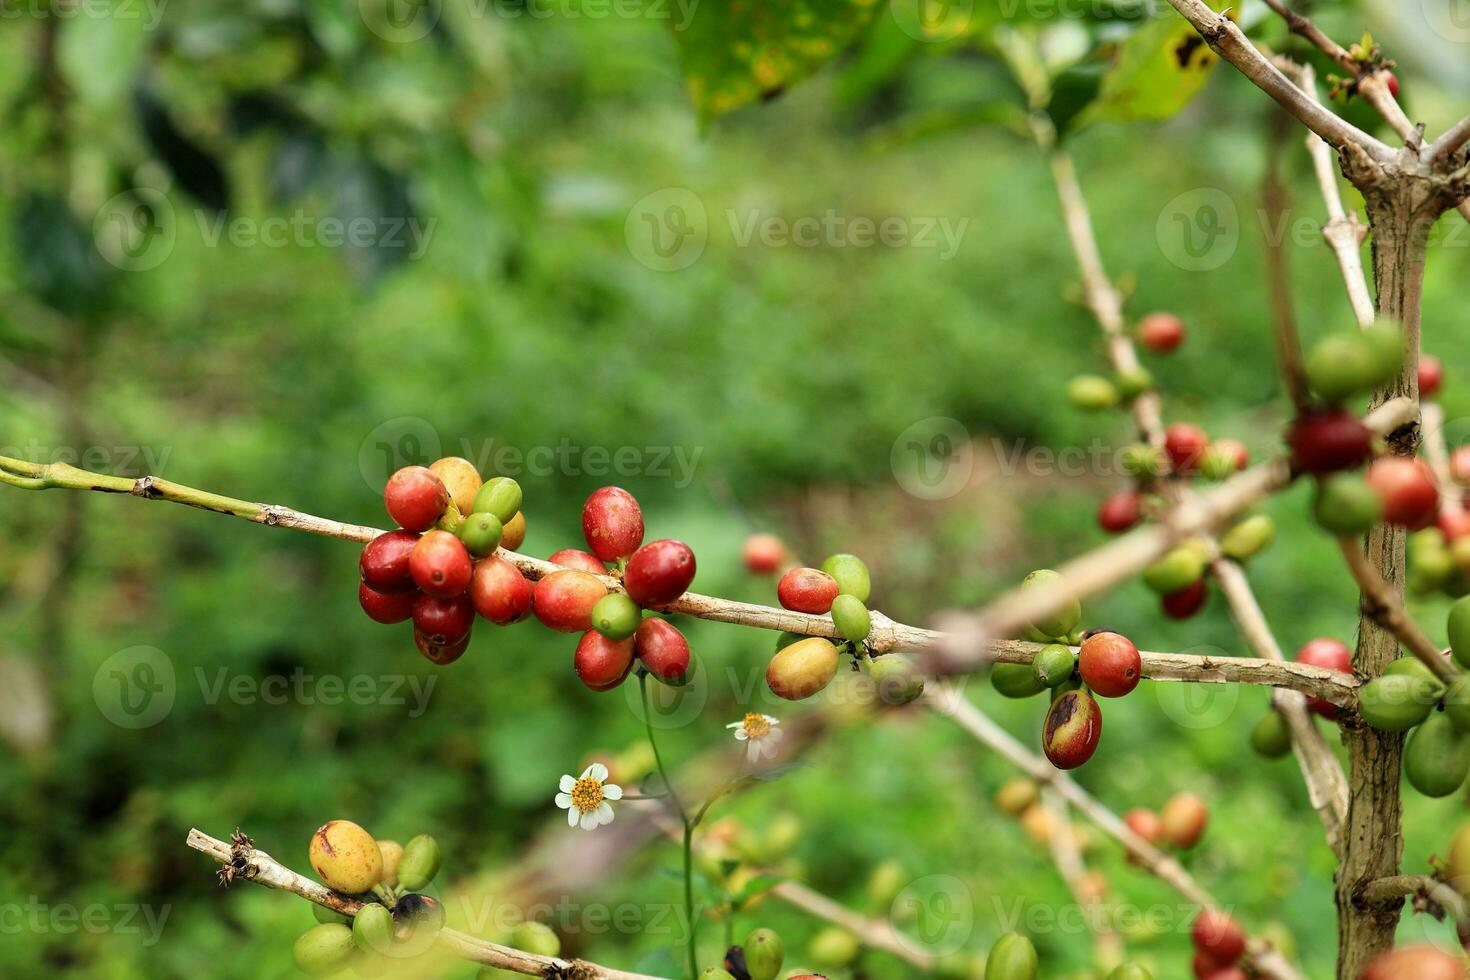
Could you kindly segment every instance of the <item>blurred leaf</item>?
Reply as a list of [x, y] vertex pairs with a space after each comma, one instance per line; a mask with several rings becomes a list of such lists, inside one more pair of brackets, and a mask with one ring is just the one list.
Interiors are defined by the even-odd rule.
[[329, 53], [338, 59], [342, 59], [356, 51], [361, 41], [363, 21], [356, 8], [355, 0], [349, 8], [348, 0], [304, 0], [303, 5], [305, 17], [313, 38]]
[[1030, 137], [1027, 114], [1020, 106], [1008, 103], [991, 103], [966, 109], [952, 110], [935, 110], [916, 113], [872, 132], [867, 139], [868, 148], [878, 152], [886, 152], [931, 138], [980, 127], [998, 127], [1023, 138]]
[[111, 272], [96, 249], [90, 228], [84, 226], [58, 198], [38, 191], [25, 198], [17, 208], [14, 227], [16, 251], [20, 259], [20, 279], [25, 290], [54, 308], [68, 312], [81, 312], [100, 304], [111, 278]]
[[137, 109], [144, 134], [153, 151], [170, 171], [180, 188], [209, 209], [223, 211], [229, 209], [229, 188], [223, 168], [210, 151], [202, 147], [178, 128], [161, 102], [147, 91], [139, 91], [137, 98]]
[[1218, 58], [1185, 20], [1174, 18], [1161, 18], [1150, 21], [1129, 36], [1122, 46], [1115, 62], [1103, 75], [1097, 102], [1076, 125], [1082, 125], [1095, 119], [1118, 121], [1159, 120], [1170, 118], [1184, 108], [1203, 89]]
[[346, 241], [349, 264], [360, 282], [371, 283], [395, 266], [405, 261], [421, 243], [415, 240], [413, 233], [417, 220], [405, 180], [373, 159], [360, 158], [356, 160], [337, 164], [332, 177], [334, 194], [331, 212], [347, 227], [371, 227], [372, 231], [365, 242], [353, 234]]
[[759, 99], [772, 99], [840, 54], [881, 7], [870, 0], [767, 0], [761, 3], [734, 3], [699, 6], [683, 30], [675, 25], [687, 91], [704, 119], [720, 115]]
[[61, 70], [77, 98], [94, 108], [114, 106], [124, 99], [133, 82], [148, 41], [149, 20], [141, 4], [134, 16], [92, 16], [72, 17], [58, 36], [58, 59]]
[[680, 974], [682, 967], [675, 958], [670, 948], [666, 946], [661, 946], [639, 958], [633, 968], [635, 972], [652, 976], [676, 976]]
[[1053, 80], [1051, 97], [1047, 110], [1059, 137], [1065, 137], [1085, 112], [1093, 105], [1101, 90], [1104, 76], [1104, 66], [1096, 63], [1090, 63], [1071, 67], [1062, 72]]
[[738, 907], [767, 892], [786, 879], [780, 875], [763, 874], [748, 880], [734, 897], [735, 903]]

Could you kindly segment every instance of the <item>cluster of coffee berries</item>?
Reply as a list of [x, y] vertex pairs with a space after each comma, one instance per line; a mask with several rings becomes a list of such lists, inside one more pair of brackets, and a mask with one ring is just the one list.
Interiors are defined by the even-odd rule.
[[420, 955], [433, 944], [445, 920], [441, 903], [422, 893], [440, 869], [439, 845], [429, 835], [418, 835], [403, 846], [392, 840], [379, 840], [351, 821], [333, 820], [316, 829], [309, 844], [309, 862], [323, 883], [333, 891], [357, 898], [361, 903], [351, 918], [323, 906], [312, 906], [319, 924], [303, 933], [296, 941], [292, 954], [297, 968], [312, 976], [327, 976], [349, 966], [360, 976], [382, 976], [388, 972], [392, 961]]
[[874, 655], [868, 643], [874, 625], [867, 605], [871, 592], [871, 577], [867, 565], [856, 555], [841, 553], [828, 556], [820, 568], [796, 567], [786, 570], [777, 583], [778, 602], [788, 610], [817, 616], [830, 615], [838, 643], [824, 637], [785, 632], [779, 635], [766, 674], [767, 685], [775, 695], [788, 700], [801, 700], [819, 693], [834, 679], [843, 653], [853, 656], [854, 669], [865, 670], [879, 698], [890, 704], [905, 704], [917, 699], [924, 690], [924, 679], [910, 659], [900, 654]]
[[[1282, 715], [1273, 709], [1267, 712], [1255, 725], [1251, 734], [1251, 747], [1261, 756], [1272, 759], [1284, 757], [1291, 751], [1292, 741], [1287, 724]], [[1298, 662], [1347, 674], [1352, 674], [1351, 652], [1345, 644], [1331, 637], [1318, 637], [1301, 646], [1294, 659]], [[1315, 713], [1334, 722], [1339, 716], [1339, 708], [1322, 698], [1309, 697], [1306, 704]]]
[[[1125, 371], [1116, 371], [1110, 376], [1083, 374], [1071, 378], [1067, 385], [1067, 396], [1074, 406], [1089, 411], [1106, 410], [1131, 401], [1154, 387], [1153, 375], [1146, 369], [1140, 366]], [[1142, 346], [1153, 352], [1163, 354], [1171, 353], [1181, 345], [1185, 337], [1185, 326], [1183, 320], [1173, 313], [1155, 312], [1144, 316], [1137, 325], [1136, 334]]]
[[705, 975], [713, 980], [725, 980], [726, 976], [734, 980], [776, 980], [785, 958], [783, 941], [776, 932], [768, 928], [758, 928], [749, 933], [742, 944], [732, 946], [726, 951], [723, 970], [713, 969], [705, 971]]
[[522, 620], [530, 609], [531, 585], [514, 565], [495, 554], [497, 548], [516, 549], [523, 541], [526, 529], [520, 484], [505, 476], [483, 481], [471, 462], [448, 456], [429, 467], [410, 466], [393, 473], [384, 490], [386, 510], [400, 528], [377, 537], [366, 546], [360, 558], [359, 600], [365, 612], [377, 622], [390, 624], [412, 619], [415, 643], [426, 658], [438, 665], [452, 664], [466, 652], [477, 613], [500, 626]]
[[[644, 517], [634, 496], [619, 487], [604, 487], [590, 494], [582, 510], [582, 529], [590, 551], [566, 549], [549, 556], [552, 563], [564, 567], [542, 578], [535, 586], [532, 608], [538, 621], [559, 632], [581, 633], [573, 659], [577, 675], [592, 691], [609, 691], [620, 685], [638, 664], [659, 680], [676, 686], [686, 682], [691, 661], [689, 644], [681, 632], [664, 618], [645, 614], [645, 608], [666, 605], [686, 593], [697, 567], [693, 550], [682, 541], [663, 539], [644, 544]], [[623, 591], [610, 590], [603, 580], [606, 576], [620, 577]]]
[[1191, 966], [1196, 980], [1246, 980], [1247, 975], [1238, 964], [1245, 954], [1247, 939], [1244, 929], [1228, 913], [1208, 908], [1199, 913], [1192, 924], [1190, 936], [1195, 949]]
[[[999, 663], [992, 668], [991, 683], [1003, 696], [1020, 699], [1049, 690], [1051, 701], [1042, 726], [1043, 749], [1048, 759], [1059, 769], [1071, 769], [1086, 763], [1097, 749], [1102, 729], [1102, 713], [1094, 695], [1110, 698], [1124, 697], [1136, 688], [1142, 676], [1141, 656], [1135, 645], [1121, 634], [1106, 630], [1080, 631], [1081, 605], [1074, 599], [1053, 615], [1032, 622], [1024, 638], [1043, 644], [1029, 664]], [[1031, 572], [1023, 582], [1023, 590], [1056, 590], [1065, 587], [1060, 574], [1047, 568]]]
[[1209, 812], [1205, 804], [1195, 794], [1184, 792], [1172, 796], [1158, 812], [1145, 808], [1132, 808], [1124, 814], [1124, 822], [1132, 831], [1151, 845], [1187, 850], [1195, 846], [1202, 837], [1208, 824]]

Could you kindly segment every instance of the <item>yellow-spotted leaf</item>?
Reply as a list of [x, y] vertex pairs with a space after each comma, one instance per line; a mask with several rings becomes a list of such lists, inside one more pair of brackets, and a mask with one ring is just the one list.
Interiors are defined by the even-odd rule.
[[1135, 121], [1168, 119], [1180, 111], [1202, 90], [1219, 58], [1200, 37], [1193, 27], [1181, 18], [1156, 18], [1134, 31], [1121, 46], [1111, 66], [1103, 75], [1098, 97], [1086, 114], [1085, 120]]

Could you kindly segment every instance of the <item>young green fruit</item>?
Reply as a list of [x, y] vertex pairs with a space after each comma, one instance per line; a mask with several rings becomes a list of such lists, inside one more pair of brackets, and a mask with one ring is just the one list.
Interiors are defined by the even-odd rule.
[[1262, 717], [1253, 728], [1251, 736], [1252, 748], [1265, 758], [1272, 759], [1283, 757], [1291, 751], [1291, 741], [1288, 726], [1280, 714], [1273, 710]]
[[434, 838], [428, 835], [417, 835], [405, 845], [398, 864], [398, 878], [400, 886], [409, 891], [418, 891], [431, 882], [439, 870], [441, 862], [441, 855], [439, 846]]
[[1327, 402], [1338, 402], [1356, 393], [1368, 390], [1387, 378], [1383, 376], [1384, 363], [1373, 343], [1360, 331], [1334, 333], [1321, 339], [1312, 347], [1305, 358], [1304, 369], [1310, 387]]
[[501, 542], [503, 535], [503, 523], [494, 515], [487, 512], [471, 513], [462, 521], [457, 532], [459, 537], [472, 556], [482, 558], [494, 552]]
[[1411, 785], [1422, 794], [1432, 797], [1444, 797], [1454, 792], [1463, 784], [1470, 769], [1470, 737], [1460, 732], [1443, 713], [1432, 713], [1410, 737], [1404, 752], [1404, 773]]
[[856, 555], [840, 553], [828, 557], [822, 564], [820, 570], [830, 576], [837, 582], [840, 593], [853, 596], [865, 603], [869, 600], [871, 589], [870, 573], [865, 563]]
[[1199, 466], [1200, 473], [1203, 478], [1210, 481], [1222, 481], [1237, 471], [1237, 458], [1235, 453], [1230, 447], [1219, 447], [1211, 445], [1205, 452], [1201, 458]]
[[1018, 699], [1030, 697], [1042, 691], [1045, 687], [1030, 664], [996, 663], [991, 669], [991, 682], [995, 689], [1005, 697]]
[[1018, 933], [1007, 933], [999, 937], [992, 947], [986, 962], [985, 974], [986, 980], [1036, 980], [1039, 967], [1037, 953], [1029, 939]]
[[352, 928], [353, 939], [357, 947], [365, 952], [387, 952], [393, 940], [394, 924], [392, 912], [380, 903], [369, 903], [361, 908], [353, 919]]
[[1237, 524], [1224, 534], [1220, 540], [1220, 550], [1223, 555], [1238, 562], [1245, 562], [1262, 551], [1274, 540], [1275, 532], [1274, 522], [1268, 515], [1259, 514], [1249, 517]]
[[838, 649], [829, 640], [819, 637], [810, 637], [792, 644], [777, 652], [769, 663], [766, 676], [769, 688], [778, 696], [788, 700], [801, 700], [819, 692], [829, 684], [835, 675], [838, 664]]
[[1420, 677], [1401, 674], [1386, 674], [1365, 683], [1359, 693], [1359, 709], [1365, 721], [1377, 730], [1391, 732], [1405, 732], [1424, 722], [1437, 701], [1435, 685]]
[[868, 676], [874, 685], [877, 695], [884, 703], [899, 706], [910, 703], [918, 698], [924, 691], [926, 681], [911, 659], [899, 654], [888, 654], [873, 659], [868, 668]]
[[1140, 367], [1126, 371], [1115, 372], [1113, 382], [1121, 397], [1126, 400], [1133, 399], [1153, 387], [1154, 381], [1152, 374], [1145, 368]]
[[1460, 666], [1470, 669], [1470, 595], [1458, 600], [1452, 605], [1447, 621], [1448, 637], [1454, 658]]
[[333, 820], [319, 827], [313, 835], [309, 847], [309, 862], [320, 878], [330, 889], [347, 894], [359, 894], [369, 891], [382, 877], [382, 856], [375, 839], [357, 824], [343, 820]]
[[1465, 825], [1458, 830], [1452, 840], [1447, 861], [1447, 869], [1451, 886], [1464, 895], [1470, 898], [1470, 825]]
[[350, 925], [351, 919], [347, 916], [332, 909], [313, 903], [312, 908], [314, 917], [318, 923]]
[[[1059, 609], [1049, 615], [1037, 618], [1031, 624], [1038, 632], [1049, 638], [1064, 637], [1077, 626], [1081, 618], [1081, 608], [1079, 599], [1072, 598]], [[1027, 591], [1036, 590], [1044, 593], [1061, 591], [1064, 585], [1063, 577], [1052, 569], [1039, 569], [1028, 574], [1022, 584], [1022, 590]]]
[[1123, 469], [1132, 476], [1142, 479], [1154, 478], [1162, 475], [1167, 468], [1165, 456], [1161, 449], [1148, 444], [1138, 443], [1124, 447], [1119, 453], [1119, 462]]
[[853, 642], [859, 642], [865, 639], [871, 631], [871, 616], [863, 602], [855, 595], [843, 592], [833, 600], [831, 611], [834, 623], [839, 633], [846, 639]]
[[523, 500], [522, 489], [516, 480], [506, 477], [495, 477], [485, 482], [474, 498], [473, 509], [474, 513], [488, 513], [493, 515], [503, 524], [510, 522], [520, 510]]
[[784, 947], [781, 939], [776, 932], [768, 928], [760, 928], [751, 932], [746, 938], [743, 945], [746, 969], [752, 980], [774, 980], [780, 971], [784, 958]]
[[1183, 591], [1201, 578], [1204, 572], [1205, 562], [1197, 549], [1186, 546], [1179, 546], [1166, 553], [1145, 568], [1143, 574], [1144, 583], [1152, 590], [1161, 595], [1169, 595]]
[[1089, 411], [1098, 411], [1112, 408], [1118, 404], [1121, 396], [1116, 386], [1106, 378], [1096, 375], [1078, 375], [1068, 381], [1066, 389], [1068, 399], [1078, 408]]
[[336, 972], [345, 966], [352, 957], [354, 949], [353, 932], [349, 927], [339, 924], [320, 924], [308, 930], [297, 939], [293, 948], [293, 959], [297, 968], [311, 976], [323, 976]]
[[641, 610], [633, 600], [623, 593], [610, 593], [602, 598], [593, 606], [591, 615], [592, 625], [594, 629], [608, 639], [617, 640], [626, 639], [635, 633], [641, 620]]
[[1457, 730], [1463, 733], [1470, 733], [1470, 674], [1459, 674], [1449, 685], [1444, 695], [1445, 714]]
[[732, 974], [725, 970], [715, 967], [709, 967], [700, 973], [699, 980], [735, 980]]
[[562, 947], [561, 942], [555, 931], [545, 924], [537, 921], [522, 921], [512, 931], [510, 937], [510, 945], [518, 949], [538, 955], [550, 957], [560, 956]]
[[807, 638], [806, 634], [783, 631], [778, 636], [775, 644], [775, 648], [774, 652], [778, 652], [783, 649], [792, 644]]
[[1323, 479], [1318, 485], [1313, 506], [1313, 515], [1320, 526], [1337, 536], [1352, 536], [1365, 532], [1384, 517], [1382, 500], [1362, 477], [1354, 473], [1339, 473]]
[[1059, 644], [1049, 644], [1036, 653], [1032, 666], [1036, 678], [1045, 688], [1055, 688], [1071, 678], [1076, 667], [1076, 655], [1069, 647]]
[[1126, 963], [1118, 966], [1108, 974], [1106, 980], [1154, 980], [1153, 975], [1145, 968], [1137, 964]]
[[828, 927], [820, 931], [811, 941], [807, 949], [808, 957], [819, 965], [828, 967], [839, 968], [846, 966], [856, 960], [860, 947], [859, 941], [853, 934], [837, 927]]

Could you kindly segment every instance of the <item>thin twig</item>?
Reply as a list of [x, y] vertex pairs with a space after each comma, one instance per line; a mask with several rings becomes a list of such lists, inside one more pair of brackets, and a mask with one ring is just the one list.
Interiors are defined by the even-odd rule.
[[1434, 475], [1441, 497], [1441, 513], [1449, 512], [1453, 515], [1458, 515], [1464, 511], [1464, 503], [1461, 489], [1451, 472], [1444, 429], [1445, 417], [1444, 410], [1437, 401], [1422, 402], [1421, 443], [1426, 460]]
[[1451, 155], [1470, 141], [1470, 116], [1467, 116], [1436, 139], [1425, 151], [1423, 157], [1425, 163], [1432, 166], [1440, 160]]
[[1414, 875], [1406, 874], [1382, 878], [1366, 883], [1360, 893], [1365, 904], [1395, 907], [1405, 896], [1415, 899], [1415, 910], [1440, 915], [1447, 914], [1454, 920], [1461, 937], [1470, 934], [1470, 904], [1450, 885], [1431, 875]]
[[1443, 680], [1447, 682], [1454, 679], [1458, 672], [1407, 613], [1400, 599], [1367, 557], [1358, 542], [1351, 538], [1339, 538], [1340, 549], [1362, 595], [1362, 612], [1397, 637], [1399, 642]]
[[1059, 873], [1080, 908], [1086, 913], [1088, 926], [1092, 934], [1096, 953], [1096, 965], [1109, 970], [1123, 959], [1124, 943], [1110, 923], [1106, 906], [1100, 895], [1092, 894], [1088, 884], [1088, 876], [1082, 852], [1073, 828], [1066, 801], [1049, 785], [1041, 789], [1041, 802], [1052, 815], [1048, 836], [1048, 846]]

